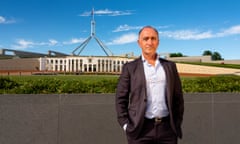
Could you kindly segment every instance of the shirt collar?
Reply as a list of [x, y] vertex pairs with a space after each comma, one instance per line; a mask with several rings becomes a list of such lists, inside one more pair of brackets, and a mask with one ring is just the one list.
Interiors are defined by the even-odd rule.
[[[142, 62], [147, 62], [147, 61], [143, 55], [143, 53], [141, 56]], [[160, 57], [157, 53], [157, 56], [156, 61], [159, 60]]]

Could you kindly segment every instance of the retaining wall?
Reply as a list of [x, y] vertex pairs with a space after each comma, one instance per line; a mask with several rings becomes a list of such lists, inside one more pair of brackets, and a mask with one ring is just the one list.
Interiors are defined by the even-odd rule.
[[[119, 126], [117, 122], [114, 103], [114, 94], [74, 94], [52, 95], [0, 95], [0, 144], [127, 144], [123, 130]], [[240, 93], [195, 93], [193, 94], [185, 94], [185, 110], [183, 128], [183, 139], [178, 142], [181, 144], [239, 144], [240, 140], [240, 127], [239, 123], [240, 119]]]

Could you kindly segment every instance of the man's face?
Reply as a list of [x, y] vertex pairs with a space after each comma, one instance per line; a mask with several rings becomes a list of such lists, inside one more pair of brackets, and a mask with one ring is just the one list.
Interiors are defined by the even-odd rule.
[[159, 38], [157, 33], [151, 28], [144, 28], [140, 34], [139, 36], [138, 43], [139, 47], [141, 47], [142, 51], [143, 54], [146, 55], [155, 55], [159, 44]]

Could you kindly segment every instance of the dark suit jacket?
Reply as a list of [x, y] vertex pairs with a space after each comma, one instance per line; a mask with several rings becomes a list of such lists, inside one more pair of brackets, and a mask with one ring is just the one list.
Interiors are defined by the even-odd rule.
[[[128, 135], [137, 138], [142, 128], [144, 120], [147, 102], [146, 82], [145, 77], [142, 59], [140, 57], [135, 60], [125, 64], [122, 70], [117, 87], [116, 94], [116, 104], [117, 118], [119, 123], [122, 128], [124, 124], [128, 124], [126, 131]], [[170, 116], [170, 123], [173, 130], [179, 138], [182, 138], [182, 133], [181, 126], [183, 118], [184, 107], [184, 103], [182, 91], [181, 82], [177, 70], [175, 63], [159, 58], [160, 62], [165, 70], [166, 76], [166, 89], [167, 105], [169, 110]]]

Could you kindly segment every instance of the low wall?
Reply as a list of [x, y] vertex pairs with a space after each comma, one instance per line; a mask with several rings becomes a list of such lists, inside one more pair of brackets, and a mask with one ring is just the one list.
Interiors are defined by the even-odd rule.
[[[117, 123], [114, 102], [114, 94], [64, 94], [62, 95], [0, 95], [0, 144], [126, 144], [126, 139], [123, 131]], [[183, 128], [183, 139], [178, 142], [181, 144], [238, 144], [240, 140], [240, 127], [239, 123], [240, 119], [240, 93], [195, 93], [193, 94], [185, 94], [185, 108]]]
[[0, 59], [0, 71], [35, 71], [39, 70], [39, 59], [37, 58], [16, 58], [14, 59]]

